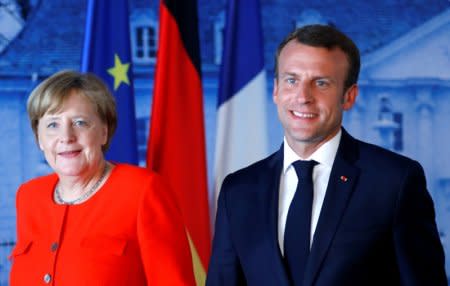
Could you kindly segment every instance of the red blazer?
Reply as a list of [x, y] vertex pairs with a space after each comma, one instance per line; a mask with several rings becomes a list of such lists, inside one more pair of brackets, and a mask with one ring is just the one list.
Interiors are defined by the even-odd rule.
[[20, 187], [17, 194], [17, 243], [11, 255], [13, 261], [10, 279], [11, 286], [44, 284], [61, 286], [70, 285], [109, 285], [195, 285], [188, 242], [180, 213], [168, 189], [159, 176], [145, 169], [123, 164], [116, 165], [107, 181], [99, 191], [87, 201], [78, 205], [57, 205], [53, 199], [53, 190], [59, 178], [54, 174], [31, 180]]

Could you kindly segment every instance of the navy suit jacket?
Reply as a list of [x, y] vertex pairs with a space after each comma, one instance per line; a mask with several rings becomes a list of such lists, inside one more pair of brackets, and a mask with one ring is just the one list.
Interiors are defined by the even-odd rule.
[[[423, 169], [418, 162], [373, 145], [356, 140], [344, 130], [332, 169], [325, 197], [316, 229], [306, 269], [304, 285], [328, 286], [407, 285], [442, 286], [447, 285], [444, 263], [444, 254], [436, 226], [433, 202], [427, 190]], [[277, 226], [279, 184], [283, 161], [283, 147], [267, 158], [227, 176], [223, 183], [219, 198], [212, 252], [206, 286], [227, 285], [281, 286], [290, 284], [278, 243]]]

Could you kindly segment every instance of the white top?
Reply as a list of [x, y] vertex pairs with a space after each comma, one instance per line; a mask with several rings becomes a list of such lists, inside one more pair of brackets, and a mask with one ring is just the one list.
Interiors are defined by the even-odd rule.
[[278, 218], [278, 241], [281, 252], [284, 256], [284, 236], [287, 216], [289, 208], [297, 187], [298, 180], [297, 175], [292, 163], [298, 160], [314, 160], [319, 163], [313, 168], [313, 179], [314, 191], [311, 221], [311, 232], [310, 245], [312, 245], [314, 234], [317, 224], [324, 199], [332, 167], [337, 151], [342, 133], [341, 129], [334, 137], [321, 146], [308, 158], [301, 158], [293, 151], [284, 137], [284, 158], [283, 167], [280, 180], [279, 193]]

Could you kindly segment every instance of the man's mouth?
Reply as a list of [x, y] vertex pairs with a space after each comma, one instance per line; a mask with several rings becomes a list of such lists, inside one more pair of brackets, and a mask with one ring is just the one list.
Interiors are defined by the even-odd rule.
[[314, 113], [306, 112], [302, 112], [292, 111], [292, 114], [296, 117], [300, 118], [304, 118], [309, 119], [307, 118], [312, 118], [316, 117], [316, 114]]

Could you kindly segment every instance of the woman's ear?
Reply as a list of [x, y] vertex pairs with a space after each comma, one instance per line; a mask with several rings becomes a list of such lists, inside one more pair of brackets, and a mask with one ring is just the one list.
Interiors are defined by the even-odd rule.
[[107, 143], [108, 137], [108, 128], [106, 124], [105, 123], [102, 127], [102, 145], [105, 145]]

